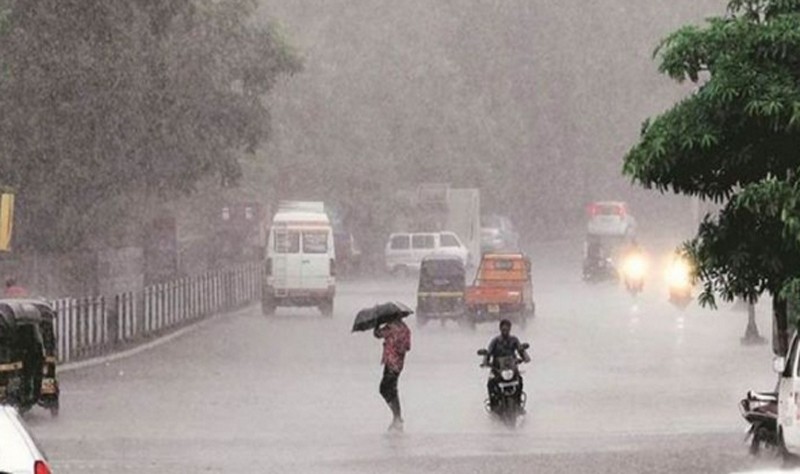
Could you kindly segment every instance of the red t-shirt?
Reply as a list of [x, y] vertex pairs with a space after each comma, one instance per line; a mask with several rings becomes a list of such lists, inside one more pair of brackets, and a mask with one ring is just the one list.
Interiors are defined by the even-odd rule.
[[29, 295], [28, 291], [24, 288], [16, 285], [5, 288], [4, 297], [9, 298], [25, 298]]
[[384, 339], [384, 346], [382, 362], [386, 367], [393, 371], [398, 373], [403, 371], [405, 355], [411, 349], [411, 336], [410, 331], [406, 324], [399, 320], [388, 324], [376, 332], [377, 336]]

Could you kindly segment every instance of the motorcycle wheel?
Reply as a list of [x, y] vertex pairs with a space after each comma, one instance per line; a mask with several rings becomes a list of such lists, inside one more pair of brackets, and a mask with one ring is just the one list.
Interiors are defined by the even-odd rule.
[[501, 415], [503, 423], [509, 428], [515, 428], [517, 420], [517, 410], [516, 401], [511, 397], [504, 397]]
[[276, 305], [273, 297], [266, 294], [262, 296], [261, 309], [262, 307], [262, 314], [267, 317], [271, 317], [274, 316], [276, 309]]
[[761, 447], [761, 441], [757, 430], [752, 436], [750, 445], [749, 450], [749, 454], [753, 456], [759, 456]]
[[798, 457], [787, 450], [783, 436], [782, 430], [780, 430], [778, 434], [777, 447], [777, 451], [779, 456], [782, 460], [784, 470], [785, 469], [792, 469], [797, 467], [798, 463]]
[[324, 317], [328, 318], [332, 318], [334, 313], [334, 304], [333, 299], [329, 299], [320, 304], [318, 308], [320, 312]]

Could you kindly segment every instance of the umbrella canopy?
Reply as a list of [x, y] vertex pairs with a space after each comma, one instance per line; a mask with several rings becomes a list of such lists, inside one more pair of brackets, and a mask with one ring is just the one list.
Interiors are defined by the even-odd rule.
[[352, 330], [353, 332], [370, 330], [390, 321], [406, 317], [414, 313], [408, 306], [398, 302], [388, 302], [369, 308], [365, 308], [358, 313], [355, 319]]

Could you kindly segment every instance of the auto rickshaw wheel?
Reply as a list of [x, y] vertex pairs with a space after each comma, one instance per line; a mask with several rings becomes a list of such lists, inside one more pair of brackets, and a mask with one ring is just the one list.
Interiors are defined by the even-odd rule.
[[58, 417], [59, 413], [59, 403], [57, 400], [49, 409], [51, 417], [56, 418]]
[[273, 296], [266, 295], [262, 297], [261, 307], [262, 305], [262, 314], [265, 316], [270, 317], [274, 315], [276, 310], [276, 307]]
[[476, 322], [474, 318], [468, 315], [466, 315], [459, 319], [458, 320], [458, 324], [462, 327], [474, 331], [476, 328]]
[[329, 318], [333, 318], [334, 308], [334, 304], [333, 300], [327, 300], [319, 305], [319, 309], [323, 316]]
[[527, 313], [523, 310], [524, 311], [520, 311], [514, 315], [511, 319], [511, 320], [516, 322], [521, 328], [525, 328], [527, 324]]

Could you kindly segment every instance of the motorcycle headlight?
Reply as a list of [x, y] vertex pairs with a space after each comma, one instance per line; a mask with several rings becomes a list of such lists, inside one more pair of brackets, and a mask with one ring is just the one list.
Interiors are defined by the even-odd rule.
[[681, 258], [672, 262], [668, 269], [666, 277], [670, 289], [685, 289], [691, 287], [691, 272], [692, 270], [689, 263], [685, 260]]
[[508, 381], [512, 380], [514, 376], [514, 371], [512, 370], [506, 369], [508, 370], [504, 370], [501, 372], [501, 376], [503, 380]]
[[624, 261], [623, 272], [628, 278], [638, 280], [644, 278], [647, 269], [646, 262], [642, 256], [638, 255], [631, 255]]

